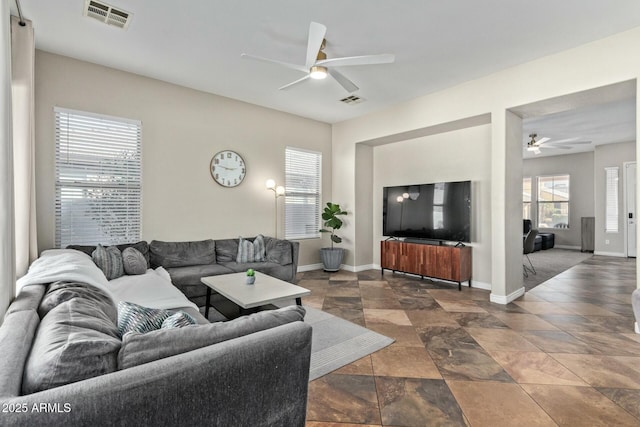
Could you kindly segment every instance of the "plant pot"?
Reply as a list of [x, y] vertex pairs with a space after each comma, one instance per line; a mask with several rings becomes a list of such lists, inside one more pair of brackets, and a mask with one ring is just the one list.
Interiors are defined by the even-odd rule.
[[246, 284], [251, 285], [253, 285], [255, 282], [255, 276], [246, 276]]
[[344, 248], [321, 248], [320, 251], [321, 259], [324, 266], [324, 271], [334, 272], [339, 270], [344, 256]]

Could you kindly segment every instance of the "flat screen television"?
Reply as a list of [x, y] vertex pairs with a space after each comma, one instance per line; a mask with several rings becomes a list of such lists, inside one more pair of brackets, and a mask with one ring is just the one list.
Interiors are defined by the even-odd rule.
[[424, 184], [387, 187], [383, 187], [383, 235], [391, 237], [402, 237], [431, 240], [463, 242], [469, 243], [471, 238], [471, 181], [461, 181], [459, 182], [444, 182]]

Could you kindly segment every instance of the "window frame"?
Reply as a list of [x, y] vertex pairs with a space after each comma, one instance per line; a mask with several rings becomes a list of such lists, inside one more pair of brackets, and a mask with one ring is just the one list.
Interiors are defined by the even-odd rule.
[[[307, 149], [298, 147], [285, 146], [285, 175], [284, 238], [288, 240], [297, 240], [318, 239], [322, 236], [319, 230], [322, 228], [321, 218], [322, 206], [322, 152]], [[299, 189], [294, 189], [293, 182], [294, 178], [291, 176], [300, 171], [289, 170], [290, 155], [300, 155], [298, 156], [311, 155], [316, 156], [315, 163], [315, 173], [313, 178], [317, 183], [317, 187], [308, 191], [299, 191]], [[313, 221], [316, 224], [306, 224], [305, 227], [313, 231], [294, 233], [291, 229], [297, 225], [292, 223], [294, 220], [291, 208], [298, 205], [302, 203], [293, 203], [295, 198], [311, 198], [315, 199], [315, 207], [313, 210]]]
[[[533, 221], [534, 217], [532, 209], [533, 207], [533, 199], [534, 189], [533, 185], [534, 181], [532, 175], [527, 177], [523, 177], [522, 194], [523, 192], [523, 209], [522, 213], [523, 215], [523, 219], [528, 219]], [[525, 194], [524, 188], [524, 184], [527, 179], [529, 182], [529, 190], [530, 188], [529, 200], [525, 200], [524, 194]], [[529, 214], [528, 218], [525, 217], [525, 213], [528, 209]], [[529, 209], [525, 208], [528, 206]]]
[[[536, 176], [536, 209], [537, 227], [544, 229], [569, 229], [571, 225], [570, 220], [571, 198], [570, 194], [571, 190], [571, 176], [567, 173], [558, 173], [554, 174]], [[566, 177], [568, 189], [567, 196], [567, 200], [549, 200], [540, 201], [540, 191], [543, 187], [540, 183], [541, 179], [555, 178], [558, 177]], [[567, 208], [567, 216], [566, 227], [557, 227], [555, 224], [550, 227], [544, 227], [540, 224], [545, 224], [541, 220], [540, 215], [544, 213], [545, 209], [542, 209], [542, 205], [550, 205], [557, 204], [566, 204]], [[555, 192], [552, 192], [552, 198], [555, 196]]]
[[[615, 166], [615, 167], [604, 167], [605, 175], [605, 233], [616, 234], [620, 232], [620, 219], [619, 196], [620, 192], [619, 187], [619, 167]], [[616, 227], [609, 228], [612, 224]], [[613, 182], [609, 180], [613, 178]], [[613, 173], [613, 172], [615, 172], [615, 177]]]
[[55, 194], [54, 199], [55, 247], [65, 247], [70, 244], [111, 245], [141, 241], [142, 228], [142, 121], [64, 108], [55, 106], [54, 111], [54, 141], [55, 147], [54, 182]]

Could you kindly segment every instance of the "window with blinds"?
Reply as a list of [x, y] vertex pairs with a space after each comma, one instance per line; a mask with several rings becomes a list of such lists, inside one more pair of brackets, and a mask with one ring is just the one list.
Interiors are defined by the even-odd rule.
[[619, 231], [619, 214], [618, 193], [619, 167], [607, 167], [605, 170], [605, 191], [606, 195], [605, 218], [605, 232], [616, 233]]
[[288, 147], [285, 151], [285, 239], [304, 239], [321, 237], [319, 232], [320, 226], [321, 182], [321, 169], [322, 153]]
[[56, 193], [55, 197], [56, 247], [64, 247], [70, 244], [116, 244], [139, 241], [141, 234], [141, 121], [136, 121], [55, 107], [55, 139], [56, 143], [55, 174]]

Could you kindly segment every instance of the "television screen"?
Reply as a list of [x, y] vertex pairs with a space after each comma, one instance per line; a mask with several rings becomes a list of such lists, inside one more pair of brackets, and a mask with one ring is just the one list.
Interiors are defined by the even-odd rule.
[[391, 237], [405, 237], [443, 241], [470, 242], [471, 206], [471, 181], [462, 181], [460, 182], [445, 182], [415, 185], [384, 187], [383, 192], [383, 235]]

